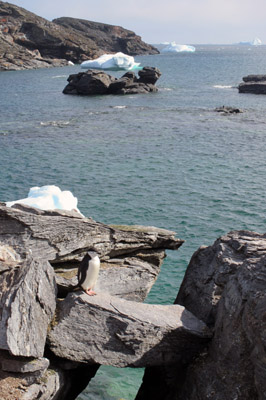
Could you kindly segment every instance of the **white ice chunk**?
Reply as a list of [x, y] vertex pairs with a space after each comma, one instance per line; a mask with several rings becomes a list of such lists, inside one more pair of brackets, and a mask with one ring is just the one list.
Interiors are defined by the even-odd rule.
[[252, 41], [252, 45], [256, 46], [261, 45], [262, 45], [262, 41], [258, 38], [256, 38]]
[[89, 60], [85, 61], [81, 64], [81, 68], [86, 69], [93, 69], [116, 70], [126, 70], [141, 69], [140, 64], [135, 62], [134, 57], [125, 54], [121, 52], [119, 52], [115, 54], [105, 54], [94, 60]]
[[175, 53], [184, 52], [195, 52], [195, 50], [196, 50], [194, 46], [186, 45], [184, 45], [176, 44], [174, 41], [172, 42], [162, 49], [162, 52], [171, 52]]
[[29, 190], [28, 197], [23, 199], [18, 200], [9, 202], [6, 202], [6, 206], [10, 207], [15, 204], [23, 204], [44, 210], [49, 210], [58, 209], [67, 210], [71, 211], [72, 210], [80, 212], [77, 207], [78, 199], [69, 191], [63, 191], [58, 187], [54, 185], [47, 185], [40, 187], [33, 187]]

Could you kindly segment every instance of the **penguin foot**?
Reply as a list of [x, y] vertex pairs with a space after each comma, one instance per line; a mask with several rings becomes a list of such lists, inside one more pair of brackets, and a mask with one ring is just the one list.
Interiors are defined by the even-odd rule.
[[93, 296], [96, 295], [96, 292], [92, 291], [94, 290], [88, 289], [84, 291], [86, 292], [85, 293], [89, 295], [89, 296]]

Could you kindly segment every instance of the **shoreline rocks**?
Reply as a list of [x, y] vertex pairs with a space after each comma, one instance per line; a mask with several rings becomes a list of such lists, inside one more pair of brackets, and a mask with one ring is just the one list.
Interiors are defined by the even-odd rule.
[[138, 72], [140, 78], [137, 78], [134, 72], [130, 71], [126, 72], [122, 77], [118, 79], [102, 71], [96, 70], [90, 70], [76, 74], [70, 75], [68, 79], [68, 84], [63, 91], [64, 94], [81, 95], [92, 95], [115, 94], [119, 95], [123, 94], [145, 94], [151, 92], [157, 92], [158, 90], [155, 84], [161, 75], [160, 69], [153, 67], [145, 67]]
[[262, 94], [266, 94], [266, 75], [249, 75], [242, 78], [244, 82], [240, 83], [238, 87], [239, 93], [243, 93]]

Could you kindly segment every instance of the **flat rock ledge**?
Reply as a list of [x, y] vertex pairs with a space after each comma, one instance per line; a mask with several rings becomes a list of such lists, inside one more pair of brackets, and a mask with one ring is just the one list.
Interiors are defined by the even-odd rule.
[[119, 367], [139, 367], [159, 365], [168, 365], [181, 360], [184, 355], [187, 359], [196, 355], [211, 337], [211, 332], [204, 323], [195, 317], [183, 307], [178, 305], [162, 305], [139, 304], [103, 294], [92, 297], [82, 294], [68, 294], [66, 299], [61, 301], [57, 312], [59, 320], [52, 328], [49, 333], [48, 338], [50, 349], [59, 357], [63, 357], [73, 361], [80, 362], [94, 363]]
[[145, 67], [138, 72], [139, 77], [137, 78], [134, 72], [129, 71], [120, 78], [118, 79], [100, 70], [88, 70], [88, 71], [70, 75], [68, 79], [68, 84], [63, 91], [64, 94], [84, 95], [123, 94], [145, 94], [151, 92], [157, 92], [158, 90], [155, 84], [161, 75], [160, 69], [153, 67]]
[[242, 78], [244, 82], [240, 83], [238, 87], [239, 93], [243, 93], [262, 94], [266, 94], [266, 75], [249, 75]]

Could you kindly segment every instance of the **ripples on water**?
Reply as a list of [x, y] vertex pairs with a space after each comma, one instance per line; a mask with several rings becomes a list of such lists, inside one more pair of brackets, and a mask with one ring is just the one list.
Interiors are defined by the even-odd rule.
[[[29, 188], [36, 185], [56, 184], [62, 189], [72, 191], [79, 200], [79, 207], [82, 213], [104, 223], [153, 225], [177, 231], [177, 236], [187, 241], [178, 252], [169, 252], [161, 273], [147, 300], [151, 303], [169, 304], [174, 301], [187, 264], [194, 251], [202, 244], [209, 245], [219, 236], [233, 229], [246, 229], [265, 232], [265, 204], [266, 96], [260, 96], [239, 94], [236, 88], [245, 74], [265, 73], [266, 57], [266, 48], [262, 46], [257, 48], [217, 47], [198, 47], [196, 52], [191, 54], [163, 55], [136, 57], [142, 64], [160, 67], [163, 74], [158, 83], [160, 91], [155, 94], [131, 96], [97, 96], [89, 98], [62, 95], [62, 90], [70, 73], [80, 71], [79, 66], [45, 70], [10, 72], [0, 73], [1, 92], [0, 97], [1, 114], [0, 121], [0, 163], [1, 169], [0, 200], [5, 201], [25, 197]], [[137, 370], [120, 370], [103, 367], [88, 390], [78, 398], [94, 400], [134, 399], [143, 372]], [[234, 115], [221, 115], [212, 110], [223, 105], [242, 108], [245, 113]]]

